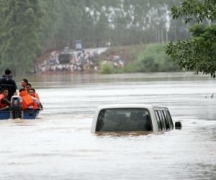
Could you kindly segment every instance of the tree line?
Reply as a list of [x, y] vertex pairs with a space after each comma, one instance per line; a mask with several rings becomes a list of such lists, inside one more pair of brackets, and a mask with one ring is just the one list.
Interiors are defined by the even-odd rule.
[[45, 49], [58, 49], [64, 46], [72, 46], [75, 39], [82, 39], [86, 47], [98, 47], [104, 46], [107, 42], [111, 42], [111, 44], [116, 46], [156, 42], [166, 42], [172, 40], [176, 40], [180, 38], [187, 38], [189, 35], [187, 28], [184, 24], [183, 20], [173, 21], [169, 13], [170, 8], [175, 4], [178, 3], [178, 0], [147, 0], [143, 1], [139, 0], [92, 0], [82, 0], [78, 1], [74, 0], [47, 0], [45, 1], [41, 0], [40, 3], [44, 13], [42, 18], [43, 26], [41, 34], [42, 36], [42, 42]]
[[1, 72], [5, 67], [10, 67], [14, 73], [19, 74], [29, 71], [32, 66], [36, 63], [37, 57], [40, 57], [43, 53], [61, 49], [66, 46], [73, 47], [74, 40], [81, 39], [86, 47], [99, 47], [104, 46], [109, 42], [114, 46], [119, 46], [137, 44], [142, 44], [175, 41], [181, 39], [187, 39], [191, 36], [188, 30], [188, 25], [185, 25], [183, 17], [173, 20], [169, 10], [175, 5], [180, 5], [179, 0], [108, 0], [45, 0], [21, 0], [17, 1], [11, 0], [0, 0], [0, 16], [1, 20], [0, 29], [0, 68]]

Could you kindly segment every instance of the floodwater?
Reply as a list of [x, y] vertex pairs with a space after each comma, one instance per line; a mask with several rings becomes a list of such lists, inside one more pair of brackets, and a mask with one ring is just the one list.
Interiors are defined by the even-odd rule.
[[[216, 93], [216, 80], [204, 75], [195, 75], [191, 73], [157, 73], [151, 74], [89, 75], [85, 74], [61, 75], [42, 75], [28, 78], [39, 94], [44, 107], [37, 120], [0, 120], [0, 180], [6, 180], [74, 180], [126, 180], [161, 179], [172, 180], [177, 179], [212, 180], [216, 179]], [[179, 130], [175, 130], [160, 134], [138, 134], [134, 133], [122, 134], [105, 134], [95, 135], [90, 132], [91, 125], [94, 112], [99, 105], [118, 103], [145, 103], [162, 104], [169, 108], [174, 121], [181, 121], [183, 128]]]

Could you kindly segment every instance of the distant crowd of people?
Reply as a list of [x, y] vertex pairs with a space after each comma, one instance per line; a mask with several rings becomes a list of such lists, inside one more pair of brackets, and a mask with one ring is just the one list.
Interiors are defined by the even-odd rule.
[[101, 63], [103, 64], [101, 65], [107, 65], [108, 64], [113, 66], [113, 68], [124, 68], [125, 66], [125, 62], [126, 64], [125, 60], [121, 59], [122, 58], [118, 55], [112, 55]]
[[[118, 55], [112, 54], [108, 56], [104, 59], [99, 59], [99, 55], [102, 54], [98, 52], [93, 50], [83, 50], [77, 51], [70, 49], [68, 48], [70, 47], [65, 47], [64, 51], [58, 52], [59, 51], [54, 51], [50, 53], [49, 57], [35, 67], [36, 68], [32, 71], [35, 73], [57, 72], [64, 72], [62, 71], [71, 72], [98, 72], [103, 65], [107, 65], [108, 64], [112, 66], [114, 67], [112, 68], [124, 68], [126, 63], [125, 59], [122, 59], [121, 55]], [[103, 55], [102, 58], [104, 58]]]
[[22, 79], [21, 83], [21, 87], [18, 91], [17, 89], [17, 85], [15, 81], [12, 76], [12, 73], [10, 69], [6, 69], [5, 72], [5, 73], [0, 80], [0, 110], [6, 110], [11, 108], [13, 101], [12, 103], [13, 96], [15, 96], [19, 97], [21, 105], [20, 103], [20, 105], [22, 110], [31, 109], [39, 110], [38, 109], [42, 110], [44, 108], [43, 107], [38, 94], [32, 86], [28, 81], [27, 79]]
[[88, 71], [92, 70], [97, 71], [98, 69], [95, 59], [97, 55], [97, 53], [95, 52], [85, 52], [84, 50], [82, 51], [73, 51], [70, 56], [70, 60], [66, 63], [62, 63], [59, 59], [60, 52], [54, 51], [51, 53], [50, 53], [49, 57], [36, 67], [34, 71], [37, 73], [53, 72], [62, 71], [74, 72], [78, 71]]

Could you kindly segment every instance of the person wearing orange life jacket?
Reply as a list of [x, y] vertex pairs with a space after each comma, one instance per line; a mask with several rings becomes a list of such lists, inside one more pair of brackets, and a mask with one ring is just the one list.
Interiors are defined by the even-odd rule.
[[28, 92], [23, 88], [19, 90], [19, 95], [22, 99], [22, 109], [25, 110], [29, 108], [32, 109], [34, 108], [34, 104], [35, 102], [32, 96], [28, 94]]
[[40, 100], [38, 93], [37, 94], [34, 88], [33, 89], [30, 83], [27, 83], [26, 88], [29, 94], [30, 90], [33, 90], [34, 92], [35, 93], [31, 93], [31, 95], [39, 100]]
[[34, 107], [32, 108], [37, 109], [43, 109], [43, 107], [36, 92], [35, 93], [35, 89], [31, 88], [30, 90], [29, 88], [29, 94], [33, 97], [34, 103]]
[[0, 109], [4, 109], [4, 111], [7, 107], [9, 110], [10, 104], [10, 103], [7, 98], [8, 97], [8, 93], [9, 93], [7, 88], [3, 88], [2, 91], [2, 93], [0, 95]]

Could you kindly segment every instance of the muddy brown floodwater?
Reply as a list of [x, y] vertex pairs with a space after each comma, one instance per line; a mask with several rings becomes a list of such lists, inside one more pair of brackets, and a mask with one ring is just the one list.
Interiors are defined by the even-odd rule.
[[[148, 74], [92, 75], [83, 74], [74, 75], [39, 75], [28, 78], [39, 94], [44, 107], [37, 120], [0, 120], [0, 180], [24, 179], [41, 180], [109, 180], [123, 180], [164, 179], [168, 180], [181, 179], [207, 180], [216, 178], [216, 93], [216, 86], [215, 79], [202, 75], [195, 75], [191, 73], [152, 73]], [[160, 134], [138, 134], [134, 133], [104, 134], [91, 134], [90, 129], [94, 112], [99, 105], [115, 103], [145, 103], [162, 104], [169, 108], [174, 121], [181, 121], [183, 126], [182, 130], [175, 130]], [[18, 85], [21, 79], [17, 79]]]

